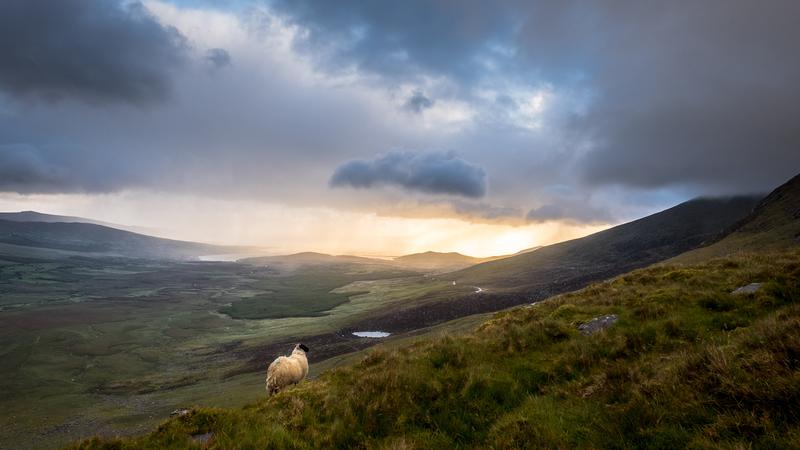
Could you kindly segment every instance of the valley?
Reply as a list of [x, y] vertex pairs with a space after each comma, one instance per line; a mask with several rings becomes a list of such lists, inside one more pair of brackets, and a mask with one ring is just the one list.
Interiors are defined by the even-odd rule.
[[[137, 435], [166, 419], [171, 411], [193, 405], [239, 407], [263, 396], [263, 373], [267, 363], [300, 340], [312, 349], [309, 355], [313, 377], [330, 368], [353, 363], [364, 349], [380, 343], [383, 348], [398, 348], [439, 334], [456, 335], [470, 332], [493, 312], [532, 303], [672, 257], [712, 240], [749, 214], [758, 198], [745, 198], [693, 201], [663, 212], [583, 238], [504, 257], [476, 260], [467, 269], [459, 266], [470, 259], [456, 254], [424, 254], [390, 260], [313, 253], [247, 258], [233, 262], [178, 259], [99, 256], [79, 249], [47, 248], [34, 232], [37, 247], [5, 243], [0, 249], [0, 368], [5, 396], [0, 403], [5, 412], [0, 440], [31, 447], [63, 445], [88, 435]], [[352, 333], [367, 330], [389, 333], [387, 338], [359, 337]]]
[[[471, 315], [383, 342], [376, 348], [338, 356], [315, 366], [323, 374], [275, 396], [250, 402], [242, 408], [192, 407], [184, 416], [166, 421], [157, 430], [133, 439], [92, 438], [73, 448], [193, 447], [201, 435], [215, 447], [302, 448], [336, 447], [485, 448], [746, 448], [795, 448], [800, 442], [798, 359], [800, 352], [800, 239], [800, 177], [796, 177], [773, 193], [720, 234], [713, 234], [704, 246], [663, 261], [536, 302], [509, 308], [496, 314]], [[601, 317], [614, 319], [593, 330], [583, 327]]]

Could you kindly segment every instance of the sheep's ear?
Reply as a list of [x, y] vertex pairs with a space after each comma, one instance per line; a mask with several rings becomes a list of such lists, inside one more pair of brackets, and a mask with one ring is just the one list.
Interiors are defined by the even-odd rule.
[[300, 344], [297, 346], [305, 352], [309, 352], [309, 351], [308, 347], [303, 344]]

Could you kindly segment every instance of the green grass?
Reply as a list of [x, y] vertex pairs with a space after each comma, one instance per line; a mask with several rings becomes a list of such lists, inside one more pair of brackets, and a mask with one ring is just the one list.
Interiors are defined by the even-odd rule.
[[[208, 445], [214, 448], [533, 448], [798, 448], [800, 444], [800, 251], [793, 249], [764, 254], [741, 254], [693, 266], [665, 265], [639, 270], [533, 306], [515, 308], [494, 316], [473, 332], [413, 341], [404, 346], [375, 348], [356, 364], [327, 371], [318, 378], [240, 409], [196, 408], [186, 416], [165, 422], [151, 433], [135, 439], [92, 439], [76, 444], [76, 448], [196, 448], [192, 435], [214, 433]], [[576, 332], [577, 325], [601, 314], [619, 314], [616, 326], [588, 337]], [[731, 290], [752, 282], [763, 282], [763, 288], [754, 295], [733, 296]]]
[[[241, 406], [263, 389], [263, 367], [253, 370], [250, 359], [260, 346], [301, 336], [330, 333], [387, 306], [407, 301], [406, 291], [419, 295], [442, 284], [419, 277], [353, 282], [379, 276], [410, 274], [376, 267], [354, 271], [306, 273], [304, 268], [292, 273], [297, 289], [283, 291], [283, 299], [289, 303], [296, 299], [308, 312], [319, 299], [304, 292], [321, 292], [320, 310], [331, 307], [323, 302], [330, 289], [346, 301], [316, 317], [289, 317], [255, 320], [236, 320], [217, 312], [227, 304], [265, 294], [286, 276], [234, 263], [188, 263], [119, 259], [66, 258], [51, 260], [4, 253], [0, 272], [0, 392], [0, 443], [12, 442], [21, 447], [53, 447], [99, 431], [106, 434], [142, 433], [164, 419], [175, 408], [198, 402], [219, 406]], [[393, 286], [397, 295], [387, 295]]]
[[343, 293], [330, 291], [357, 281], [387, 279], [414, 276], [417, 272], [387, 269], [368, 271], [355, 271], [351, 266], [309, 266], [298, 272], [294, 272], [288, 275], [274, 276], [261, 280], [253, 286], [265, 293], [233, 302], [230, 306], [222, 307], [219, 311], [236, 319], [270, 319], [290, 317], [312, 317], [325, 315], [332, 309], [349, 301], [350, 297], [370, 292], [368, 290]]

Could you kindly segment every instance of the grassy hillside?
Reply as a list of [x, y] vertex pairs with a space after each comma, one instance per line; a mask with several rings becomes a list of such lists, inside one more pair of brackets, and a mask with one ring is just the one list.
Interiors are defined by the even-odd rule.
[[382, 289], [380, 284], [373, 284], [367, 289], [375, 299], [398, 298], [383, 314], [371, 314], [364, 322], [374, 328], [394, 332], [403, 332], [411, 329], [430, 326], [463, 316], [496, 311], [582, 288], [594, 281], [604, 280], [636, 268], [658, 262], [712, 240], [747, 215], [758, 201], [754, 196], [721, 199], [700, 199], [687, 202], [659, 213], [582, 238], [535, 249], [454, 272], [428, 277], [424, 280], [408, 279], [400, 285], [393, 283], [390, 289]]
[[687, 263], [704, 260], [711, 257], [722, 256], [737, 252], [751, 250], [778, 249], [800, 243], [800, 174], [776, 189], [762, 200], [758, 204], [750, 214], [732, 226], [720, 240], [677, 257], [673, 261]]
[[[197, 447], [197, 436], [205, 435], [205, 445], [217, 448], [308, 448], [331, 447], [403, 448], [465, 447], [496, 448], [532, 447], [561, 448], [634, 447], [638, 448], [723, 447], [798, 448], [800, 442], [800, 253], [796, 247], [767, 253], [743, 253], [693, 266], [658, 265], [543, 302], [502, 312], [471, 333], [454, 337], [447, 334], [394, 350], [376, 348], [354, 366], [332, 370], [267, 400], [262, 392], [253, 392], [255, 403], [242, 409], [194, 408], [188, 415], [167, 421], [151, 434], [131, 440], [88, 440], [75, 448]], [[620, 320], [609, 329], [587, 336], [577, 331], [576, 326], [604, 314], [617, 314]], [[764, 284], [755, 294], [735, 295], [730, 292], [753, 281]]]
[[[139, 438], [116, 440], [93, 439], [77, 444], [76, 448], [210, 447], [217, 448], [453, 448], [681, 448], [797, 448], [800, 444], [800, 248], [792, 239], [780, 247], [737, 252], [697, 263], [661, 264], [640, 269], [584, 289], [501, 312], [470, 332], [473, 322], [464, 320], [455, 335], [444, 325], [434, 338], [416, 338], [375, 348], [353, 365], [333, 369], [269, 399], [254, 390], [254, 403], [242, 409], [193, 407], [187, 415], [164, 422], [155, 432]], [[748, 206], [748, 199], [694, 201], [583, 241], [581, 248], [598, 265], [604, 260], [601, 253], [636, 256], [637, 263], [704, 239], [713, 240], [720, 232], [717, 226]], [[784, 234], [784, 215], [775, 213], [774, 200], [764, 202], [735, 229], [756, 225], [763, 236]], [[584, 335], [578, 327], [608, 314], [619, 318], [611, 327]], [[735, 289], [753, 283], [762, 283], [756, 293], [736, 294]], [[564, 244], [560, 253], [569, 259], [580, 240]], [[505, 281], [519, 279], [519, 265], [513, 264]], [[546, 249], [487, 264], [499, 264], [521, 257], [530, 258]], [[779, 206], [791, 201], [792, 193], [780, 197]], [[717, 219], [705, 216], [712, 210]], [[481, 269], [482, 265], [458, 273]]]
[[687, 202], [653, 215], [599, 232], [586, 237], [540, 248], [535, 251], [477, 265], [449, 275], [457, 281], [495, 290], [521, 290], [553, 294], [585, 286], [588, 282], [607, 278], [675, 256], [712, 239], [751, 212], [759, 199], [755, 197], [737, 197], [721, 199], [698, 199]]
[[41, 254], [41, 249], [55, 250], [49, 257], [57, 258], [60, 251], [84, 254], [88, 256], [115, 256], [156, 259], [192, 259], [202, 255], [228, 253], [232, 253], [243, 250], [238, 247], [229, 247], [158, 238], [95, 224], [75, 222], [42, 222], [38, 221], [28, 222], [13, 220], [0, 220], [0, 243], [22, 247], [32, 248], [35, 253]]
[[[249, 401], [251, 393], [263, 384], [263, 365], [303, 335], [314, 345], [313, 363], [369, 345], [368, 340], [336, 334], [356, 318], [386, 306], [392, 299], [367, 300], [346, 292], [334, 297], [345, 302], [315, 317], [303, 317], [303, 311], [325, 309], [331, 283], [346, 283], [353, 279], [350, 275], [309, 271], [283, 277], [263, 268], [227, 262], [206, 262], [78, 257], [65, 251], [60, 259], [35, 259], [24, 246], [20, 256], [8, 251], [10, 245], [0, 244], [0, 390], [0, 448], [54, 448], [91, 433], [142, 433], [154, 427], [175, 408], [200, 401], [219, 406], [242, 406]], [[259, 297], [265, 317], [283, 317], [260, 320], [237, 320], [218, 312], [237, 301]], [[274, 287], [290, 280], [297, 288], [282, 290], [280, 301], [271, 302]], [[285, 306], [290, 304], [296, 315], [284, 318]], [[322, 293], [317, 298], [308, 293]]]

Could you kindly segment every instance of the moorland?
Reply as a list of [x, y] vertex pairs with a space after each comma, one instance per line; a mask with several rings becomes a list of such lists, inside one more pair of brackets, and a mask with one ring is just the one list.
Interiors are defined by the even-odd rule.
[[[264, 396], [263, 373], [266, 364], [300, 339], [311, 347], [312, 378], [337, 366], [351, 367], [332, 371], [306, 389], [328, 389], [332, 379], [356, 377], [356, 367], [366, 348], [380, 343], [379, 360], [416, 367], [437, 351], [448, 353], [428, 338], [456, 339], [466, 361], [488, 360], [504, 337], [494, 334], [484, 347], [476, 344], [472, 329], [489, 318], [491, 312], [517, 307], [510, 320], [525, 311], [525, 328], [554, 313], [550, 307], [528, 308], [542, 300], [698, 249], [704, 263], [714, 256], [707, 248], [729, 246], [746, 221], [759, 230], [772, 230], [779, 217], [774, 196], [761, 201], [756, 197], [694, 200], [648, 217], [582, 238], [513, 255], [482, 260], [454, 255], [425, 254], [391, 260], [307, 253], [242, 259], [236, 262], [198, 261], [196, 257], [208, 248], [181, 243], [173, 254], [125, 254], [130, 247], [115, 242], [138, 242], [136, 249], [165, 246], [125, 230], [103, 231], [95, 242], [92, 231], [103, 225], [68, 222], [15, 222], [0, 239], [0, 340], [4, 416], [0, 441], [19, 447], [55, 447], [88, 436], [131, 436], [143, 433], [168, 418], [171, 411], [193, 405], [235, 409]], [[558, 316], [558, 352], [574, 337], [571, 326], [604, 309], [595, 296], [582, 294], [584, 308], [566, 306]], [[370, 445], [395, 439], [381, 430], [376, 441], [364, 441], [365, 437], [317, 437], [305, 444]], [[623, 303], [610, 310], [622, 316], [620, 333], [640, 329], [625, 317], [638, 317], [634, 307]], [[714, 293], [731, 287], [744, 275], [726, 275], [723, 281], [711, 273]], [[422, 421], [407, 429], [412, 443], [430, 430], [431, 422]], [[385, 340], [358, 337], [351, 333], [361, 330], [380, 330], [393, 334]], [[364, 405], [351, 405], [355, 414], [382, 407], [366, 397]], [[463, 444], [488, 435], [454, 438], [447, 429], [445, 442]], [[527, 381], [514, 388], [524, 397], [537, 391]], [[793, 252], [773, 257], [791, 269]], [[246, 438], [259, 445], [276, 438], [268, 434]], [[748, 257], [729, 264], [742, 267], [764, 260]], [[172, 423], [182, 437], [194, 422]], [[701, 328], [721, 319], [710, 316], [692, 323]], [[281, 433], [294, 435], [295, 426], [281, 421]], [[418, 360], [406, 348], [410, 345], [425, 348]], [[636, 294], [656, 298], [664, 287], [649, 286], [656, 291]], [[681, 278], [667, 288], [683, 292]], [[659, 275], [634, 275], [661, 280], [663, 269], [655, 269]], [[514, 406], [501, 402], [496, 416]], [[273, 399], [251, 408], [273, 408]], [[550, 311], [543, 316], [528, 317], [530, 311]], [[246, 410], [234, 420], [251, 420]], [[437, 370], [448, 367], [447, 361], [431, 366]], [[748, 318], [768, 317], [748, 310]], [[714, 309], [700, 305], [692, 314]], [[778, 270], [762, 265], [747, 270]], [[19, 229], [25, 229], [26, 242], [19, 239]], [[789, 234], [795, 222], [782, 225]], [[167, 435], [150, 435], [153, 443]], [[384, 361], [375, 370], [388, 371]], [[515, 328], [503, 325], [503, 334]], [[463, 426], [478, 427], [466, 419]], [[553, 358], [554, 350], [541, 350]], [[546, 303], [561, 306], [561, 300]], [[663, 301], [676, 297], [664, 294]], [[134, 446], [146, 441], [129, 441]]]

